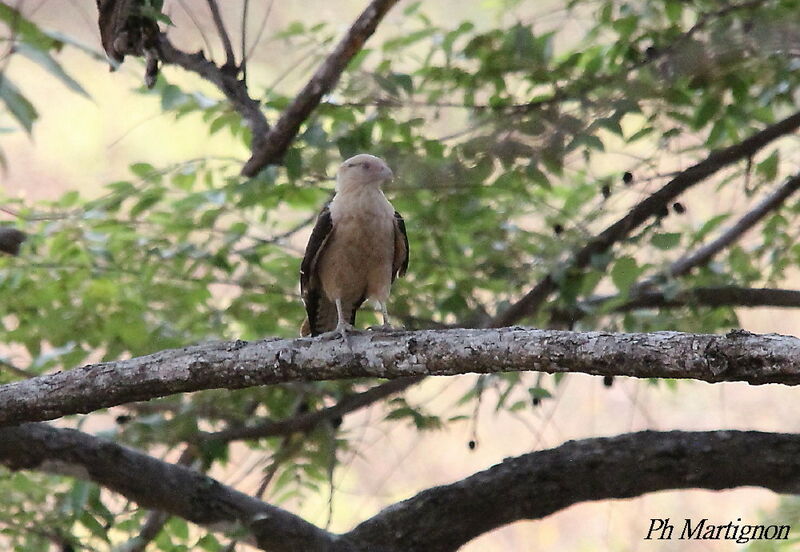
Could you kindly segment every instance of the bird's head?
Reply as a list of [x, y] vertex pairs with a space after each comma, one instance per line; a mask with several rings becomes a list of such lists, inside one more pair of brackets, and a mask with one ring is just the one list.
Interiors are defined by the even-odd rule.
[[340, 167], [337, 174], [337, 190], [341, 191], [358, 188], [365, 186], [378, 187], [393, 178], [393, 172], [383, 160], [375, 156], [368, 154], [359, 154], [346, 160]]

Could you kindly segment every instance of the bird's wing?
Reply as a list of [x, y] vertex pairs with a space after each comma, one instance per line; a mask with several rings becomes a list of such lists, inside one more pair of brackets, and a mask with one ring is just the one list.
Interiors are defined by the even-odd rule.
[[319, 334], [319, 326], [327, 326], [327, 323], [321, 324], [320, 318], [328, 319], [333, 314], [334, 326], [336, 319], [336, 309], [324, 295], [317, 272], [318, 262], [324, 252], [326, 246], [329, 242], [334, 230], [329, 206], [326, 204], [321, 211], [309, 239], [301, 265], [300, 276], [301, 293], [306, 309], [311, 335]]
[[409, 260], [409, 247], [407, 234], [404, 220], [399, 212], [395, 211], [394, 216], [394, 255], [392, 269], [392, 282], [398, 276], [403, 276], [407, 271]]

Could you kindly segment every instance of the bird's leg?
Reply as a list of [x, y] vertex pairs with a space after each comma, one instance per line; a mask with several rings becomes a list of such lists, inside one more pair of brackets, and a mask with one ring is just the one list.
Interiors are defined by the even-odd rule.
[[320, 337], [326, 339], [334, 339], [340, 337], [344, 340], [346, 345], [350, 348], [349, 338], [348, 340], [347, 332], [355, 331], [355, 329], [352, 325], [348, 323], [345, 317], [341, 299], [336, 299], [335, 303], [337, 310], [337, 325], [333, 330], [320, 334]]
[[389, 316], [387, 306], [385, 302], [381, 302], [379, 305], [383, 319], [383, 325], [386, 327], [391, 327], [389, 320]]
[[369, 329], [375, 330], [392, 330], [396, 329], [390, 323], [390, 321], [387, 306], [385, 302], [378, 302], [378, 306], [380, 310], [383, 320], [383, 324], [379, 326], [374, 326]]
[[343, 309], [342, 302], [340, 298], [336, 298], [335, 302], [337, 310], [338, 321], [336, 329], [334, 331], [339, 333], [347, 345], [350, 346], [347, 336], [347, 331], [353, 331], [354, 327], [345, 320]]

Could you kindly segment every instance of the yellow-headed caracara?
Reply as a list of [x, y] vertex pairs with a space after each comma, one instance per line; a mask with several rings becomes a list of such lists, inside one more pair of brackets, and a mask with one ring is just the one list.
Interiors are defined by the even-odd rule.
[[307, 314], [300, 334], [314, 336], [335, 330], [345, 337], [345, 332], [354, 328], [356, 311], [366, 299], [374, 299], [382, 312], [384, 327], [390, 326], [386, 304], [393, 279], [406, 273], [409, 257], [408, 241], [403, 219], [386, 198], [381, 189], [382, 184], [392, 179], [393, 173], [382, 159], [368, 154], [359, 154], [345, 161], [338, 170], [335, 196], [320, 212], [305, 251], [300, 273], [301, 291]]

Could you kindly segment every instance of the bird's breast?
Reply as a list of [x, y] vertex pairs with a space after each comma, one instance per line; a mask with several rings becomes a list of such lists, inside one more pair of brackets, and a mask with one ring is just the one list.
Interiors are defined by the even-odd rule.
[[394, 252], [394, 210], [382, 193], [374, 194], [353, 194], [337, 197], [330, 206], [333, 234], [322, 259], [320, 269], [323, 286], [329, 299], [338, 297], [356, 299], [365, 295], [385, 298], [391, 281], [391, 270]]
[[334, 229], [334, 238], [338, 241], [345, 240], [358, 247], [370, 247], [393, 240], [394, 224], [394, 209], [382, 193], [378, 190], [366, 190], [362, 192], [354, 192], [349, 194], [336, 196], [330, 207], [332, 221]]

